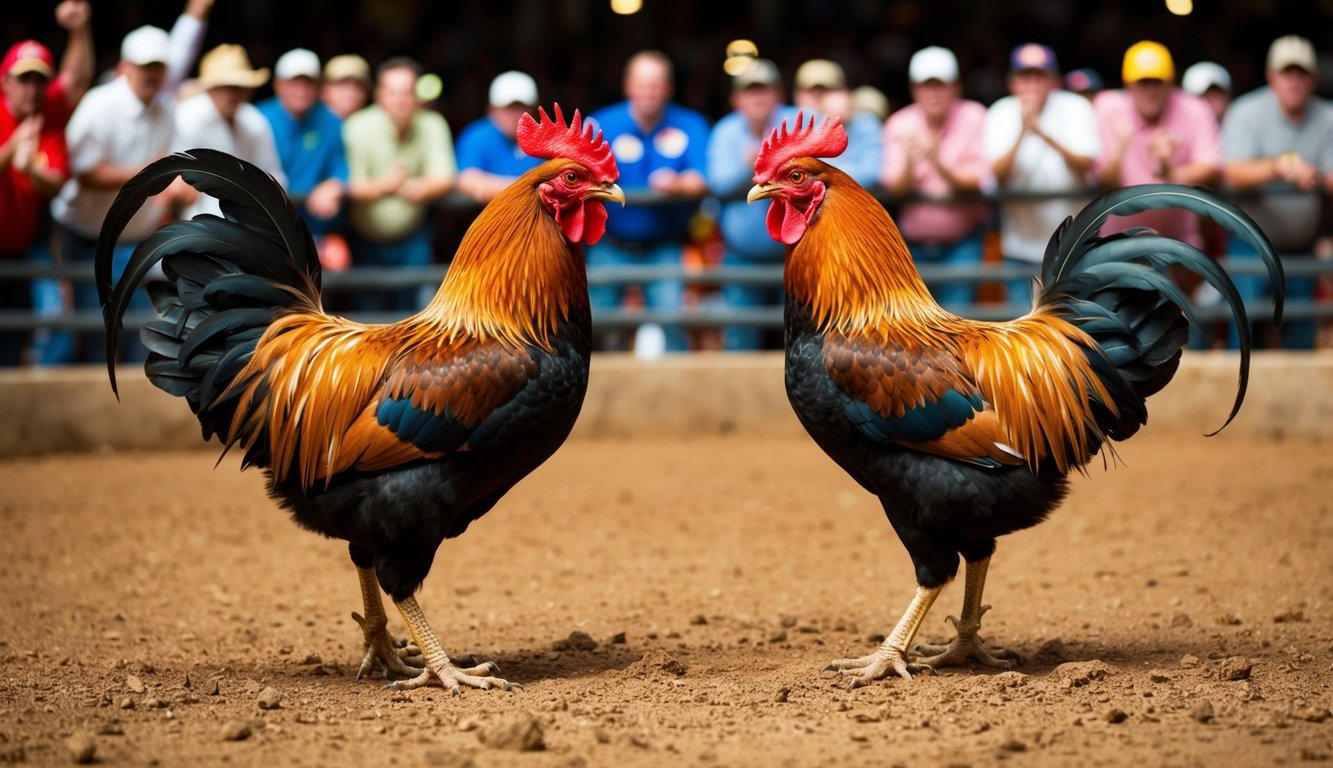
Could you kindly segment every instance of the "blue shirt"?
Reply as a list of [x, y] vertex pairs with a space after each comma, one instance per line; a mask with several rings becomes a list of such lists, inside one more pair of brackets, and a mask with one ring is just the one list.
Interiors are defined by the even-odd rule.
[[[673, 103], [667, 104], [662, 120], [650, 133], [644, 133], [630, 115], [628, 102], [622, 102], [597, 111], [590, 116], [605, 136], [615, 155], [620, 176], [618, 184], [626, 190], [648, 188], [648, 178], [654, 171], [665, 168], [680, 172], [692, 170], [704, 175], [709, 129], [707, 118], [697, 112]], [[671, 238], [684, 238], [690, 219], [698, 204], [692, 201], [679, 204], [655, 206], [607, 206], [607, 235], [621, 241], [646, 242]]]
[[[271, 125], [281, 166], [287, 178], [289, 192], [296, 195], [305, 195], [326, 179], [335, 178], [346, 184], [348, 177], [348, 168], [342, 134], [342, 121], [322, 103], [318, 103], [299, 121], [283, 108], [276, 97], [257, 103], [257, 107]], [[316, 236], [329, 230], [330, 222], [313, 219], [303, 207], [300, 212]]]
[[753, 182], [755, 159], [764, 138], [785, 119], [789, 128], [795, 125], [797, 109], [790, 106], [779, 106], [771, 116], [761, 138], [752, 135], [746, 118], [739, 112], [732, 112], [721, 119], [712, 130], [708, 146], [707, 182], [712, 193], [727, 199], [722, 203], [720, 221], [721, 230], [727, 250], [755, 259], [780, 260], [784, 258], [786, 245], [773, 239], [768, 233], [766, 218], [769, 206], [766, 201], [747, 205], [744, 195]]
[[469, 124], [458, 137], [455, 148], [457, 165], [460, 171], [471, 168], [506, 177], [517, 177], [541, 164], [543, 159], [530, 157], [519, 148], [516, 139], [511, 139], [501, 132], [489, 118], [483, 117]]
[[862, 186], [868, 189], [878, 185], [883, 159], [883, 143], [884, 123], [869, 113], [860, 112], [851, 116], [845, 126], [848, 136], [848, 147], [840, 157], [825, 160], [831, 165], [848, 174]]

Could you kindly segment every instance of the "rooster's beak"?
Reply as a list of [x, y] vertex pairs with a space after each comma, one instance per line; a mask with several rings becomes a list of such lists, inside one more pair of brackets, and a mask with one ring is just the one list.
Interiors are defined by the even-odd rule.
[[625, 194], [618, 184], [609, 182], [590, 189], [586, 196], [587, 198], [600, 199], [618, 202], [623, 207], [626, 203]]
[[770, 183], [757, 184], [750, 189], [746, 198], [747, 202], [751, 204], [759, 200], [769, 198], [777, 194], [780, 188], [777, 184]]

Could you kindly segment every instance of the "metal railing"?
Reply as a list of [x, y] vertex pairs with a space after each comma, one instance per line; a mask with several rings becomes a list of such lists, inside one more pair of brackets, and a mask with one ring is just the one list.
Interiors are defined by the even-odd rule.
[[[625, 329], [648, 323], [696, 328], [742, 326], [773, 329], [782, 327], [782, 307], [732, 308], [706, 304], [673, 310], [626, 309], [594, 310], [593, 321], [597, 329]], [[617, 266], [588, 268], [590, 285], [639, 284], [656, 280], [677, 280], [688, 286], [714, 287], [729, 284], [777, 287], [782, 284], [782, 264], [754, 267]], [[323, 284], [327, 293], [439, 286], [447, 269], [446, 264], [422, 268], [352, 267], [343, 271], [324, 271]], [[0, 307], [0, 331], [31, 331], [42, 329], [99, 332], [104, 326], [100, 310], [65, 310], [55, 315]], [[998, 283], [1030, 276], [1031, 271], [1009, 264], [942, 266], [925, 264], [918, 267], [923, 279], [932, 287], [947, 282]], [[90, 282], [94, 278], [92, 264], [56, 264], [32, 262], [0, 262], [0, 282], [48, 278], [74, 282]], [[1098, 191], [1082, 189], [1046, 192], [990, 192], [952, 199], [995, 203], [1013, 200], [1093, 197]], [[1030, 309], [1025, 305], [984, 302], [961, 307], [960, 314], [980, 320], [1001, 320], [1019, 316]], [[1333, 277], [1333, 261], [1304, 256], [1283, 258], [1288, 277]], [[1291, 320], [1333, 318], [1333, 304], [1305, 300], [1287, 302], [1285, 316]], [[1224, 258], [1221, 263], [1231, 275], [1267, 277], [1263, 266], [1257, 260]], [[631, 204], [648, 206], [682, 202], [647, 190], [627, 190]], [[454, 210], [481, 210], [478, 202], [454, 192], [436, 204]], [[1224, 305], [1195, 308], [1196, 318], [1207, 323], [1226, 319], [1231, 315]], [[364, 322], [391, 322], [402, 318], [400, 314], [347, 312], [349, 318]], [[1242, 193], [1227, 192], [1228, 198], [1241, 199], [1263, 194], [1296, 195], [1294, 187]], [[1271, 314], [1271, 302], [1261, 301], [1246, 306], [1250, 318], [1263, 318]], [[149, 312], [131, 312], [125, 317], [125, 327], [133, 329], [155, 317]], [[871, 191], [886, 206], [904, 202], [880, 188]]]

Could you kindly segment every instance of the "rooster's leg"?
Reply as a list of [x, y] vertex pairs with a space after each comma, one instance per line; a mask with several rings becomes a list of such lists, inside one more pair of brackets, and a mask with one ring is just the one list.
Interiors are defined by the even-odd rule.
[[966, 564], [964, 602], [961, 617], [951, 615], [946, 619], [955, 625], [957, 637], [947, 645], [920, 644], [911, 650], [917, 663], [935, 668], [947, 666], [962, 666], [972, 659], [986, 666], [1002, 669], [1012, 669], [1021, 658], [1011, 650], [999, 648], [992, 650], [986, 648], [978, 636], [982, 615], [991, 608], [981, 603], [989, 562], [989, 557]]
[[354, 612], [352, 616], [362, 629], [365, 639], [365, 653], [357, 674], [357, 679], [382, 667], [387, 674], [408, 677], [417, 677], [425, 667], [419, 649], [393, 640], [387, 632], [387, 619], [380, 594], [378, 582], [373, 569], [357, 567], [365, 613], [365, 617]]
[[483, 689], [500, 688], [507, 690], [521, 690], [522, 686], [493, 676], [499, 669], [494, 663], [488, 662], [469, 668], [459, 668], [452, 663], [439, 642], [415, 599], [410, 597], [395, 603], [405, 621], [413, 639], [423, 652], [426, 668], [412, 679], [390, 683], [387, 687], [397, 690], [409, 690], [436, 682], [442, 685], [456, 695], [460, 692], [460, 685]]
[[939, 586], [931, 588], [919, 586], [911, 603], [891, 633], [875, 653], [861, 658], [837, 660], [827, 665], [823, 671], [832, 671], [852, 678], [851, 687], [856, 688], [885, 677], [892, 672], [909, 680], [915, 673], [932, 671], [928, 666], [907, 662], [907, 649], [929, 609], [941, 590]]

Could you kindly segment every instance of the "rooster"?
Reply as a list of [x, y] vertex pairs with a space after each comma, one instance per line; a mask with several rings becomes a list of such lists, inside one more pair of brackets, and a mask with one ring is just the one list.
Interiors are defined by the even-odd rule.
[[[1142, 229], [1097, 237], [1106, 216], [1175, 207], [1206, 215], [1258, 249], [1276, 286], [1275, 321], [1281, 317], [1282, 268], [1264, 233], [1242, 212], [1203, 190], [1175, 185], [1149, 185], [1115, 190], [1094, 201], [1052, 234], [1031, 313], [1009, 322], [980, 322], [952, 315], [932, 300], [889, 213], [850, 177], [816, 158], [839, 156], [848, 142], [838, 120], [805, 123], [799, 114], [793, 131], [784, 123], [762, 144], [748, 201], [771, 200], [767, 220], [771, 236], [789, 246], [785, 264], [785, 386], [799, 421], [823, 450], [879, 501], [915, 567], [917, 589], [910, 605], [880, 647], [867, 657], [836, 660], [823, 669], [850, 678], [852, 688], [895, 674], [903, 677], [972, 661], [1006, 670], [1019, 660], [1013, 651], [988, 648], [978, 637], [985, 580], [997, 537], [1040, 523], [1067, 494], [1069, 472], [1083, 469], [1108, 441], [1130, 438], [1147, 419], [1145, 401], [1173, 377], [1188, 336], [1190, 305], [1164, 272], [1174, 264], [1196, 272], [1220, 290], [1236, 317], [1242, 337], [1239, 384], [1227, 424], [1241, 407], [1248, 379], [1250, 344], [1244, 307], [1230, 278], [1212, 260], [1184, 243]], [[947, 645], [910, 645], [942, 587], [957, 574], [960, 554], [966, 564], [961, 615], [949, 617], [957, 634]]]
[[[185, 399], [202, 424], [203, 435], [244, 450], [243, 465], [264, 468], [270, 493], [302, 527], [346, 541], [360, 580], [365, 615], [354, 614], [366, 641], [358, 677], [377, 669], [400, 679], [388, 685], [402, 691], [436, 683], [457, 694], [461, 687], [514, 689], [490, 662], [463, 668], [451, 663], [414, 597], [442, 541], [459, 535], [562, 444], [580, 412], [589, 372], [590, 313], [582, 244], [595, 243], [604, 232], [607, 199], [625, 204], [614, 157], [604, 138], [575, 111], [569, 125], [557, 104], [554, 117], [524, 115], [517, 132], [522, 150], [547, 161], [518, 179], [481, 211], [462, 240], [442, 285], [426, 309], [394, 325], [364, 325], [326, 314], [321, 308], [319, 261], [311, 236], [276, 182], [253, 166], [224, 153], [200, 149], [176, 154], [149, 165], [121, 189], [101, 233], [95, 271], [107, 327], [108, 360], [114, 360], [124, 312], [139, 283], [160, 260], [165, 280], [146, 285], [159, 318], [141, 330], [150, 354], [144, 370], [154, 386]], [[204, 215], [166, 225], [138, 247], [118, 283], [111, 285], [111, 251], [120, 231], [145, 200], [177, 177], [220, 200], [223, 217]], [[392, 597], [416, 646], [403, 649], [389, 635], [380, 589]]]

